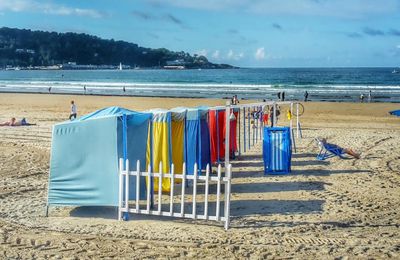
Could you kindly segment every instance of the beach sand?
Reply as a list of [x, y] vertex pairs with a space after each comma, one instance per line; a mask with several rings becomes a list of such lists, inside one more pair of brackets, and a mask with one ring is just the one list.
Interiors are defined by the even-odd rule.
[[[44, 217], [47, 191], [52, 125], [68, 118], [70, 100], [75, 100], [80, 115], [108, 106], [115, 105], [137, 110], [183, 106], [211, 105], [224, 104], [226, 100], [145, 98], [53, 95], [13, 94], [1, 93], [0, 98], [0, 121], [5, 121], [12, 117], [25, 118], [38, 125], [27, 127], [0, 127], [0, 258], [39, 258], [94, 259], [115, 257], [121, 259], [164, 258], [242, 259], [295, 258], [309, 259], [400, 258], [400, 118], [390, 116], [387, 111], [399, 108], [398, 104], [314, 103], [305, 103], [305, 113], [301, 118], [303, 138], [296, 140], [298, 150], [293, 156], [291, 175], [264, 176], [260, 145], [256, 146], [249, 152], [232, 162], [233, 170], [231, 216], [231, 228], [225, 232], [222, 223], [132, 215], [129, 222], [116, 221], [116, 210], [112, 208], [68, 207], [64, 208], [52, 207], [48, 218]], [[325, 161], [315, 160], [318, 149], [313, 139], [318, 136], [327, 137], [329, 141], [362, 152], [361, 159], [342, 160], [335, 158]], [[282, 114], [281, 125], [288, 125]]]

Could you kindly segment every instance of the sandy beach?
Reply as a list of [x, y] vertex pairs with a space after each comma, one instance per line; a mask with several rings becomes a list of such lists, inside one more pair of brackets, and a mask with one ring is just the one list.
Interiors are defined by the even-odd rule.
[[[119, 106], [140, 111], [152, 108], [170, 108], [180, 106], [223, 105], [227, 100], [213, 99], [180, 99], [68, 95], [12, 94], [0, 93], [0, 122], [7, 121], [12, 117], [23, 118], [38, 125], [27, 127], [0, 127], [0, 258], [23, 259], [94, 259], [105, 258], [132, 259], [176, 258], [203, 259], [333, 259], [400, 258], [400, 118], [388, 115], [388, 111], [400, 108], [398, 104], [384, 103], [345, 103], [313, 102], [305, 103], [305, 113], [301, 118], [303, 138], [296, 141], [298, 151], [293, 156], [291, 175], [264, 176], [260, 144], [232, 162], [233, 170], [231, 216], [231, 228], [225, 232], [222, 223], [131, 215], [131, 220], [127, 222], [116, 221], [116, 210], [112, 208], [70, 207], [51, 207], [50, 217], [45, 217], [45, 211], [51, 140], [51, 129], [54, 124], [68, 119], [70, 100], [76, 100], [79, 116], [107, 106]], [[325, 137], [331, 142], [361, 152], [361, 160], [335, 158], [324, 161], [315, 160], [319, 149], [313, 139], [320, 136]], [[287, 119], [282, 119], [281, 124], [288, 125]]]

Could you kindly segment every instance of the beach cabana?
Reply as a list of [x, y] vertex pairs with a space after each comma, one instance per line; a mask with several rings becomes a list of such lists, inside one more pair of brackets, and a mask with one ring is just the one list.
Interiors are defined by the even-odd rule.
[[[218, 161], [225, 156], [225, 135], [226, 129], [225, 110], [209, 110], [209, 121], [210, 141], [211, 161], [214, 163]], [[230, 135], [229, 150], [229, 154], [232, 155], [237, 151], [237, 130], [236, 132], [237, 124], [237, 120], [239, 113], [237, 109], [233, 109], [229, 115], [230, 119], [230, 130], [229, 137]]]
[[[171, 112], [167, 110], [161, 109], [154, 109], [149, 111], [152, 114], [151, 125], [149, 133], [149, 137], [147, 147], [147, 154], [146, 158], [147, 164], [152, 167], [152, 172], [160, 172], [159, 165], [162, 161], [162, 173], [169, 173], [170, 169], [172, 149], [171, 142]], [[162, 183], [162, 191], [170, 191], [170, 184], [169, 179], [165, 178]], [[154, 191], [158, 191], [159, 184], [158, 183], [158, 179], [157, 176], [154, 180]]]
[[186, 117], [186, 134], [185, 151], [187, 174], [194, 174], [194, 164], [197, 163], [199, 171], [206, 169], [207, 164], [211, 165], [210, 142], [210, 137], [207, 119], [208, 115], [208, 108], [204, 107], [197, 108], [192, 108], [187, 110]]
[[[129, 159], [133, 164], [139, 159], [144, 172], [146, 159], [146, 147], [148, 135], [148, 128], [151, 117], [150, 113], [141, 113], [118, 107], [109, 107], [92, 113], [73, 121], [69, 121], [58, 124], [53, 127], [48, 194], [48, 205], [74, 205], [97, 206], [118, 206], [119, 158]], [[129, 198], [134, 200], [136, 196], [136, 179], [130, 178], [130, 184], [131, 188]], [[145, 197], [146, 191], [145, 181], [142, 180], [140, 190], [140, 198]]]

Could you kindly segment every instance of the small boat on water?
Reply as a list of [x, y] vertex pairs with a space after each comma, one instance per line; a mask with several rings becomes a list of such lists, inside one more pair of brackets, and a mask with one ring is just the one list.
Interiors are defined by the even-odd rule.
[[394, 69], [392, 72], [392, 74], [400, 74], [400, 69], [398, 70]]

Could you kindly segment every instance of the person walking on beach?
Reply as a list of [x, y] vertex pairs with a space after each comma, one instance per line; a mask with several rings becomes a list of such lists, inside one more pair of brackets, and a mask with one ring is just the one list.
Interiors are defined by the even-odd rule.
[[86, 94], [86, 86], [84, 85], [83, 89], [84, 87], [84, 94]]
[[284, 90], [281, 94], [281, 101], [285, 101], [285, 93]]
[[48, 92], [51, 93], [51, 85], [48, 89]]
[[363, 103], [364, 102], [364, 98], [365, 98], [364, 94], [361, 94], [360, 97], [360, 102]]
[[307, 90], [306, 90], [304, 94], [304, 102], [307, 102], [308, 100], [308, 98], [309, 94]]
[[231, 105], [236, 105], [240, 102], [239, 101], [237, 97], [237, 95], [234, 95], [231, 100]]
[[372, 99], [372, 92], [373, 91], [369, 90], [368, 97], [368, 103], [370, 103]]
[[123, 91], [125, 94], [126, 91], [125, 86], [123, 86]]
[[72, 120], [72, 118], [76, 119], [77, 115], [77, 108], [73, 100], [71, 102], [71, 109], [70, 113], [69, 120]]
[[278, 92], [277, 95], [279, 101], [281, 98], [281, 92]]
[[274, 127], [274, 123], [276, 123], [273, 121], [277, 121], [275, 122], [277, 123], [280, 113], [280, 109], [278, 105], [276, 105], [276, 113], [275, 111], [276, 116], [276, 120], [275, 120], [274, 113], [274, 106], [271, 106], [269, 113], [269, 118], [271, 126], [272, 127]]

